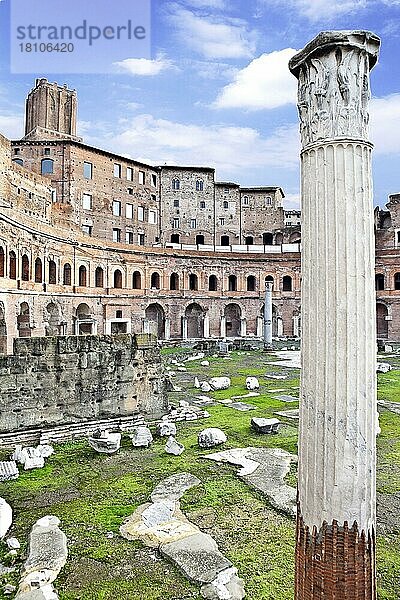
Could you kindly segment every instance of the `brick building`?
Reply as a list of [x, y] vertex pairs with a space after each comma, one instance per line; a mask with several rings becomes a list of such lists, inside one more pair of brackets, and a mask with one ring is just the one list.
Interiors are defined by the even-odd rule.
[[[48, 335], [125, 332], [156, 332], [160, 338], [261, 337], [265, 280], [273, 280], [274, 335], [298, 337], [300, 331], [300, 215], [298, 211], [284, 211], [284, 191], [277, 186], [245, 188], [234, 182], [217, 182], [213, 168], [147, 165], [85, 144], [76, 134], [76, 92], [39, 78], [28, 97], [25, 137], [14, 142], [0, 137], [0, 351], [10, 351], [14, 337]], [[381, 337], [400, 340], [400, 273], [400, 256], [400, 196], [392, 196], [387, 211], [376, 211], [377, 247], [378, 326]], [[382, 273], [385, 279], [384, 288], [380, 290]]]

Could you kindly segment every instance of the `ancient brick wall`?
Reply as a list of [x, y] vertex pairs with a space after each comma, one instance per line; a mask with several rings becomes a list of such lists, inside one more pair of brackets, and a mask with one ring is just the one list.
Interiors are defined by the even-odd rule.
[[75, 336], [20, 339], [14, 341], [14, 354], [0, 359], [0, 431], [7, 432], [20, 429], [70, 423], [96, 419], [130, 416], [140, 413], [149, 418], [157, 418], [166, 412], [167, 406], [164, 380], [162, 376], [160, 355], [154, 337], [143, 335], [122, 335], [118, 336]]

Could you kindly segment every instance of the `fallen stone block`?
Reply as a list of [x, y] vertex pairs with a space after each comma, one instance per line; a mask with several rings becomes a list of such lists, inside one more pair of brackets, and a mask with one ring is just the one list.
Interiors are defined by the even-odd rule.
[[48, 458], [54, 454], [54, 448], [49, 444], [39, 444], [36, 449], [36, 452], [40, 454], [44, 459]]
[[173, 423], [166, 421], [168, 420], [164, 420], [157, 424], [156, 428], [156, 432], [157, 436], [162, 437], [164, 437], [175, 436], [177, 432], [176, 425]]
[[[211, 387], [211, 389], [215, 391], [220, 390], [224, 390], [228, 389], [231, 385], [231, 381], [229, 377], [215, 377], [209, 380], [209, 384]], [[204, 391], [208, 391], [206, 390], [201, 390]]]
[[202, 364], [200, 365], [204, 367], [208, 367], [210, 366], [210, 362], [207, 360], [202, 361], [200, 364]]
[[201, 381], [200, 387], [201, 391], [207, 393], [213, 390], [209, 382], [205, 381], [203, 381], [202, 383]]
[[0, 498], [0, 539], [4, 538], [11, 526], [12, 522], [13, 515], [11, 506], [2, 498]]
[[100, 453], [113, 454], [117, 452], [120, 448], [121, 442], [121, 433], [111, 433], [107, 431], [103, 430], [96, 430], [88, 439], [89, 445], [96, 451]]
[[153, 437], [150, 430], [147, 426], [139, 426], [134, 428], [130, 438], [134, 447], [149, 447], [153, 441]]
[[217, 428], [207, 428], [198, 434], [198, 444], [201, 448], [206, 449], [212, 448], [222, 444], [226, 442], [227, 438], [224, 432]]
[[377, 370], [376, 368], [377, 373], [386, 373], [392, 370], [391, 364], [382, 362], [377, 364]]
[[247, 377], [246, 382], [246, 386], [247, 390], [252, 391], [256, 389], [259, 389], [260, 385], [258, 379], [255, 377]]
[[251, 425], [252, 429], [258, 433], [263, 434], [277, 434], [281, 423], [278, 419], [274, 418], [267, 419], [255, 417], [251, 419]]
[[6, 540], [7, 547], [11, 550], [16, 550], [20, 549], [20, 543], [18, 539], [14, 537], [11, 537]]
[[246, 594], [244, 588], [244, 581], [238, 577], [237, 570], [234, 566], [221, 572], [211, 583], [203, 585], [201, 589], [201, 595], [206, 600], [242, 600]]
[[0, 461], [0, 482], [15, 480], [19, 477], [19, 473], [16, 461], [12, 460], [13, 461]]
[[184, 445], [180, 443], [172, 436], [170, 436], [165, 446], [165, 450], [167, 453], [172, 455], [179, 456], [183, 453], [185, 449]]

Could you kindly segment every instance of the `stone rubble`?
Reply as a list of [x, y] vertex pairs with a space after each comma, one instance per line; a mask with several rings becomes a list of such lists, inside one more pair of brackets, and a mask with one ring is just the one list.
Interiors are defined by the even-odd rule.
[[20, 548], [20, 543], [18, 539], [14, 537], [11, 537], [6, 540], [7, 547], [11, 550], [19, 550]]
[[17, 594], [15, 600], [57, 600], [58, 596], [54, 590], [53, 584], [66, 562], [68, 553], [66, 536], [59, 527], [60, 522], [58, 518], [54, 516], [47, 516], [38, 520], [33, 527], [30, 535], [29, 548], [29, 554], [24, 566]]
[[250, 447], [234, 449], [207, 455], [203, 457], [217, 462], [228, 463], [241, 466], [238, 475], [247, 483], [265, 495], [273, 507], [294, 519], [297, 511], [296, 500], [296, 489], [286, 484], [284, 479], [290, 470], [290, 465], [297, 461], [297, 457], [279, 448], [258, 448]]
[[0, 461], [0, 482], [11, 481], [19, 478], [19, 472], [16, 461], [12, 460], [10, 461]]
[[177, 432], [177, 429], [175, 423], [172, 423], [166, 420], [164, 420], [157, 424], [156, 429], [156, 435], [159, 437], [166, 437], [175, 436]]
[[44, 458], [38, 449], [33, 447], [25, 447], [24, 449], [22, 445], [17, 445], [11, 459], [16, 461], [23, 465], [25, 470], [29, 470], [37, 468], [43, 468], [45, 463], [44, 462]]
[[200, 480], [188, 473], [181, 473], [170, 477], [162, 482], [156, 487], [151, 496], [152, 504], [148, 503], [138, 508], [133, 515], [126, 520], [120, 528], [121, 535], [128, 540], [140, 540], [148, 546], [157, 547], [162, 555], [172, 561], [183, 574], [191, 581], [201, 586], [200, 592], [203, 598], [210, 600], [242, 600], [245, 595], [243, 581], [237, 576], [237, 570], [228, 559], [221, 554], [215, 541], [211, 536], [200, 531], [198, 527], [191, 523], [181, 511], [179, 501], [184, 493], [191, 488], [200, 484]]
[[377, 363], [376, 373], [386, 373], [392, 370], [392, 368], [390, 364], [389, 363], [379, 362], [381, 363]]
[[88, 438], [88, 442], [91, 447], [92, 448], [99, 453], [112, 454], [116, 453], [120, 448], [121, 442], [121, 433], [112, 433], [108, 431], [98, 429]]
[[[212, 390], [216, 391], [229, 389], [231, 385], [231, 379], [228, 377], [214, 377], [209, 380], [209, 384]], [[201, 391], [205, 391], [207, 390], [203, 390]]]
[[200, 363], [202, 367], [208, 367], [210, 366], [210, 362], [208, 360], [204, 360], [206, 361], [203, 361]]
[[247, 377], [246, 380], [246, 389], [250, 391], [258, 390], [260, 387], [260, 385], [258, 379], [255, 377]]
[[0, 497], [0, 539], [4, 538], [10, 528], [12, 524], [13, 513], [10, 505], [6, 501], [6, 500]]
[[147, 426], [139, 426], [134, 428], [132, 432], [129, 436], [132, 442], [133, 447], [149, 447], [153, 441], [153, 437], [150, 430]]
[[255, 417], [251, 419], [251, 425], [252, 429], [258, 433], [263, 434], [277, 434], [281, 425], [281, 423], [278, 419], [274, 418], [268, 419]]
[[217, 428], [208, 428], [198, 433], [198, 444], [200, 448], [207, 449], [213, 448], [226, 442], [227, 438], [224, 432]]
[[176, 440], [174, 436], [171, 435], [168, 439], [168, 440], [165, 446], [165, 451], [169, 454], [177, 456], [179, 456], [183, 453], [185, 449], [184, 445], [180, 443]]

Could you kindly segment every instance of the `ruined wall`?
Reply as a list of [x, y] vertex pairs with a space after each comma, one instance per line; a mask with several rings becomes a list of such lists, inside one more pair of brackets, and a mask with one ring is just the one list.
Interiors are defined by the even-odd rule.
[[27, 428], [64, 424], [96, 419], [128, 416], [140, 413], [147, 418], [157, 418], [166, 412], [167, 404], [164, 381], [161, 375], [161, 361], [155, 338], [145, 335], [121, 335], [117, 336], [77, 336], [19, 339], [14, 342], [14, 354], [0, 359], [0, 431], [7, 432]]

